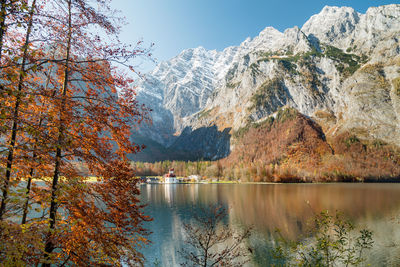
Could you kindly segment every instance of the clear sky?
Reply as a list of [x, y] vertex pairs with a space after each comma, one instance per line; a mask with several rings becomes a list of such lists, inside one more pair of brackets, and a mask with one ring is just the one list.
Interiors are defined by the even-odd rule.
[[[121, 39], [125, 42], [134, 43], [141, 38], [148, 44], [154, 41], [155, 45], [153, 51], [154, 57], [159, 61], [167, 60], [175, 56], [185, 49], [202, 46], [208, 49], [222, 50], [229, 46], [238, 45], [248, 37], [256, 37], [266, 26], [271, 26], [281, 31], [296, 25], [300, 27], [314, 14], [319, 13], [325, 5], [336, 6], [351, 6], [357, 11], [363, 13], [371, 6], [376, 6], [395, 3], [400, 3], [400, 1], [388, 1], [382, 0], [378, 1], [368, 0], [329, 1], [315, 0], [112, 0], [112, 6], [122, 11], [129, 24], [123, 28]], [[147, 63], [139, 67], [143, 72], [150, 69], [155, 65]]]

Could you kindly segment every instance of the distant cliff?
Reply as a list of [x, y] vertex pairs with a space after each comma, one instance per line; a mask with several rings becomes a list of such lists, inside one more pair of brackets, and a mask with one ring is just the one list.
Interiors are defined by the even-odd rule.
[[[396, 148], [400, 142], [400, 4], [368, 8], [366, 14], [361, 14], [349, 7], [326, 7], [318, 14], [311, 17], [301, 28], [295, 27], [282, 32], [270, 27], [266, 28], [255, 38], [245, 40], [240, 46], [227, 48], [222, 51], [208, 51], [201, 47], [184, 51], [175, 58], [159, 64], [138, 86], [138, 100], [152, 109], [152, 125], [142, 126], [138, 133], [146, 145], [146, 139], [150, 152], [156, 145], [167, 150], [159, 152], [157, 160], [167, 157], [171, 158], [172, 153], [180, 153], [179, 159], [190, 158], [218, 159], [228, 156], [235, 148], [237, 133], [264, 121], [283, 107], [293, 108], [320, 128], [321, 134], [329, 140], [349, 133], [362, 142], [378, 142]], [[135, 159], [152, 158], [151, 153], [145, 151]]]

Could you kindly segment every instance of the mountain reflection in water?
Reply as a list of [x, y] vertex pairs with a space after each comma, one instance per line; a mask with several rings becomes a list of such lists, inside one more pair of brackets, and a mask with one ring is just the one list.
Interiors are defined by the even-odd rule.
[[182, 223], [192, 221], [191, 215], [210, 205], [219, 204], [229, 208], [229, 217], [226, 223], [238, 230], [242, 225], [254, 227], [254, 233], [249, 244], [255, 247], [255, 258], [249, 266], [263, 266], [270, 262], [269, 250], [275, 237], [275, 230], [279, 229], [285, 238], [294, 240], [302, 237], [314, 215], [324, 210], [334, 213], [339, 210], [359, 228], [367, 228], [373, 231], [374, 247], [370, 253], [367, 262], [375, 266], [396, 266], [400, 264], [400, 184], [279, 184], [257, 185], [235, 184], [187, 184], [181, 185], [171, 184], [169, 185], [144, 185], [140, 186], [142, 202], [148, 204], [145, 211], [155, 220], [145, 226], [154, 233], [149, 237], [153, 243], [148, 247], [142, 250], [147, 260], [147, 266], [153, 266], [154, 262], [158, 260], [161, 266], [178, 266], [181, 261], [177, 252], [185, 245], [183, 241], [184, 234]]

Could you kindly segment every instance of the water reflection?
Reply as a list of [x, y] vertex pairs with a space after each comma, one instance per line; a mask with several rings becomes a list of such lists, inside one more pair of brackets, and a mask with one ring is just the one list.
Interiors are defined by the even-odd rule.
[[400, 226], [399, 222], [400, 208], [400, 184], [319, 184], [255, 185], [196, 184], [178, 185], [143, 185], [141, 189], [143, 202], [149, 204], [145, 211], [155, 219], [148, 226], [153, 233], [151, 237], [153, 245], [143, 250], [150, 266], [157, 259], [161, 262], [161, 266], [177, 266], [180, 261], [177, 252], [183, 245], [183, 236], [182, 223], [191, 221], [190, 214], [211, 204], [220, 204], [230, 208], [228, 224], [232, 227], [239, 227], [243, 225], [253, 225], [256, 233], [251, 241], [256, 248], [257, 262], [253, 262], [253, 266], [264, 266], [270, 259], [268, 253], [274, 238], [275, 229], [279, 228], [284, 236], [291, 239], [299, 238], [307, 228], [308, 223], [315, 213], [325, 210], [332, 212], [341, 211], [359, 227], [368, 228], [374, 232], [375, 245], [368, 262], [377, 265], [384, 265], [395, 266], [400, 264]]

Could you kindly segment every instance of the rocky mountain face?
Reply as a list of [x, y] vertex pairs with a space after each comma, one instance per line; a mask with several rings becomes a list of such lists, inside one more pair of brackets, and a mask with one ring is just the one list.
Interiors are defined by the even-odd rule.
[[193, 151], [198, 158], [216, 159], [226, 157], [235, 146], [234, 135], [240, 130], [263, 121], [274, 115], [281, 107], [291, 107], [320, 125], [327, 136], [334, 136], [349, 131], [362, 140], [377, 140], [395, 146], [400, 146], [400, 4], [369, 8], [365, 14], [361, 14], [349, 7], [326, 7], [318, 14], [313, 16], [300, 28], [294, 27], [281, 32], [269, 26], [253, 39], [249, 38], [237, 47], [230, 47], [220, 52], [215, 50], [209, 51], [202, 48], [188, 49], [169, 61], [160, 63], [138, 86], [138, 100], [152, 109], [152, 125], [142, 126], [138, 134], [151, 140], [172, 151], [185, 151], [189, 154]]

